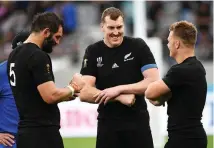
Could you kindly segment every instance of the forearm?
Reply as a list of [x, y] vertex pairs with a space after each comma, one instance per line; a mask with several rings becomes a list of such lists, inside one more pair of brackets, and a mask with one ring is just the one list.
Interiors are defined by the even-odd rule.
[[149, 100], [150, 103], [156, 106], [162, 106], [163, 105], [164, 107], [166, 101], [167, 102], [172, 96], [172, 95], [170, 92], [168, 93], [156, 98], [154, 98], [151, 100]]
[[[80, 92], [80, 99], [82, 102], [95, 103], [96, 98], [94, 96], [98, 93], [102, 91], [94, 87], [88, 85], [84, 87], [83, 88]], [[125, 105], [129, 106], [133, 104], [135, 100], [134, 95], [130, 94], [122, 94], [120, 95], [111, 101], [118, 101]]]
[[100, 92], [100, 90], [94, 87], [87, 85], [85, 86], [84, 86], [82, 90], [81, 89], [79, 97], [82, 102], [95, 103], [95, 99], [97, 98], [94, 98], [94, 95]]
[[157, 79], [152, 79], [149, 78], [145, 79], [137, 83], [125, 85], [116, 86], [121, 88], [118, 89], [120, 89], [120, 93], [123, 94], [135, 94], [140, 95], [144, 94], [149, 84], [155, 81]]
[[78, 89], [73, 90], [75, 89], [73, 88], [67, 88], [69, 87], [63, 88], [57, 88], [53, 81], [49, 81], [44, 83], [43, 83], [37, 86], [37, 88], [42, 98], [46, 103], [51, 104], [60, 102], [65, 101], [67, 101], [71, 99], [70, 97], [75, 93], [74, 91]]
[[65, 101], [67, 101], [71, 100], [72, 96], [72, 94], [75, 92], [71, 92], [73, 91], [67, 87], [63, 88], [56, 88], [56, 89], [52, 94], [51, 102], [52, 101], [51, 103], [57, 103]]

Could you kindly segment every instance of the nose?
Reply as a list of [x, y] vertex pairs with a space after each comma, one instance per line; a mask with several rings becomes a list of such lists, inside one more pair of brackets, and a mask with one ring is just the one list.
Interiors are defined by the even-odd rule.
[[114, 35], [118, 35], [119, 33], [119, 31], [115, 28], [113, 33]]
[[55, 40], [56, 44], [58, 45], [59, 44], [59, 40]]

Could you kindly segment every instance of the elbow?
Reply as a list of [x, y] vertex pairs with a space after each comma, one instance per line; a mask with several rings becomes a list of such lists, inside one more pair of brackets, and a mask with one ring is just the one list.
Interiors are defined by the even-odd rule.
[[151, 92], [147, 89], [145, 92], [145, 97], [150, 100], [151, 100], [152, 96]]
[[156, 97], [153, 90], [149, 87], [148, 87], [145, 92], [145, 97], [150, 100], [155, 100]]
[[160, 102], [156, 101], [152, 102], [153, 105], [157, 107], [162, 106], [162, 104]]

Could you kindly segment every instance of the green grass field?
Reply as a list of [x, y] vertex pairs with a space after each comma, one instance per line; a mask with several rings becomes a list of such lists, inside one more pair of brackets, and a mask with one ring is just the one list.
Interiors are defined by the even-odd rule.
[[[96, 139], [94, 138], [65, 138], [63, 139], [65, 148], [95, 148], [95, 143]], [[208, 136], [208, 147], [206, 148], [213, 148], [213, 136]]]

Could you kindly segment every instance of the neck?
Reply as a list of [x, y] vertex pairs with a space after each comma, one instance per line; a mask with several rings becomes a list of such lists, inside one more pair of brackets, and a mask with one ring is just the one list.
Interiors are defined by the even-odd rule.
[[43, 40], [43, 38], [37, 33], [31, 33], [30, 35], [24, 43], [33, 43], [37, 45], [38, 47], [42, 48]]
[[187, 48], [179, 50], [182, 52], [180, 53], [179, 53], [177, 57], [175, 57], [176, 62], [179, 64], [181, 63], [186, 59], [190, 57], [191, 57], [195, 56], [194, 51], [194, 49], [192, 48]]
[[109, 46], [107, 47], [112, 48], [117, 47], [121, 45], [123, 41], [123, 37], [121, 43], [119, 45], [115, 46], [114, 46], [108, 42], [108, 40], [104, 38], [103, 40], [106, 46]]

